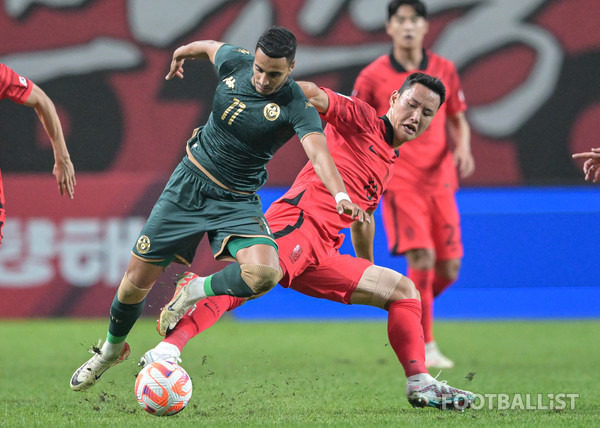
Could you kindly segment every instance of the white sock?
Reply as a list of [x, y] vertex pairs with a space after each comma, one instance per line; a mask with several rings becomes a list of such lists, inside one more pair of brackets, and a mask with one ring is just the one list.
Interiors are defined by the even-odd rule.
[[101, 349], [101, 353], [104, 357], [111, 358], [120, 355], [123, 349], [125, 341], [118, 344], [114, 344], [110, 343], [107, 341], [105, 341]]
[[407, 380], [408, 383], [426, 383], [430, 382], [435, 379], [428, 373], [418, 373], [420, 374], [413, 375], [408, 377]]
[[179, 358], [181, 353], [179, 349], [176, 345], [167, 342], [161, 341], [154, 349], [157, 353], [171, 357]]
[[205, 277], [199, 277], [194, 279], [186, 286], [188, 298], [187, 304], [191, 305], [208, 296], [205, 292], [204, 287]]

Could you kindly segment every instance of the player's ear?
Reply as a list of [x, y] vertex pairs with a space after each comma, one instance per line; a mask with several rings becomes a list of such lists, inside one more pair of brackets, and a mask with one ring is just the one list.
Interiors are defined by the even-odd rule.
[[291, 73], [293, 70], [295, 66], [296, 61], [295, 60], [293, 61], [292, 62], [289, 67], [289, 72]]
[[397, 100], [400, 96], [400, 93], [397, 91], [399, 90], [394, 90], [391, 95], [389, 102], [391, 108]]

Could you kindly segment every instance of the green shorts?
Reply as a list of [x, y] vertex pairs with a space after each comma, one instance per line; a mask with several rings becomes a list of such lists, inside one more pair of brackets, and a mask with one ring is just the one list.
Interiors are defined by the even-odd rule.
[[[223, 189], [213, 182], [185, 157], [176, 168], [155, 205], [131, 252], [139, 259], [165, 267], [173, 261], [189, 265], [192, 263], [198, 245], [206, 233], [215, 259], [233, 259], [227, 247], [231, 238], [259, 238], [259, 241], [249, 239], [249, 242], [259, 242], [270, 243], [277, 248], [274, 238], [263, 214], [259, 195], [253, 194], [240, 194]], [[244, 248], [236, 239], [236, 249]]]

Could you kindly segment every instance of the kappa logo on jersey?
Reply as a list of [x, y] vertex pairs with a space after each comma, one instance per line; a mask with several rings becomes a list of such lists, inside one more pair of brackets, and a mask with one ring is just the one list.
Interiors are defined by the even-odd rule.
[[247, 50], [242, 48], [237, 48], [239, 49], [234, 49], [235, 52], [239, 52], [246, 55], [248, 55], [251, 53]]
[[377, 192], [378, 188], [377, 184], [374, 178], [372, 177], [369, 181], [367, 185], [363, 187], [366, 192], [366, 196], [368, 200], [371, 200], [377, 196]]
[[150, 249], [151, 244], [150, 239], [150, 238], [145, 235], [141, 235], [136, 244], [136, 248], [139, 253], [142, 254], [146, 254]]
[[264, 108], [263, 113], [266, 119], [270, 121], [274, 121], [279, 117], [280, 113], [280, 108], [277, 104], [273, 103], [268, 103]]
[[235, 78], [231, 77], [224, 78], [223, 81], [227, 87], [228, 86], [231, 90], [235, 90]]
[[310, 101], [306, 101], [305, 104], [305, 109], [312, 108], [314, 108], [314, 106]]
[[20, 82], [22, 86], [26, 87], [28, 86], [26, 78], [25, 78], [21, 76], [19, 76], [19, 82]]
[[293, 264], [294, 263], [297, 261], [302, 254], [303, 252], [302, 247], [298, 244], [292, 251], [289, 256], [289, 257]]

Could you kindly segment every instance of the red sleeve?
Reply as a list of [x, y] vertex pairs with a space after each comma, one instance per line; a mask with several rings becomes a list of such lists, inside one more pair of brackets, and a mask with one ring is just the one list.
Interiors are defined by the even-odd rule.
[[28, 79], [19, 75], [10, 68], [3, 64], [0, 64], [0, 99], [8, 98], [17, 103], [22, 104], [26, 102], [30, 95], [33, 88], [33, 83]]
[[449, 64], [447, 87], [446, 113], [449, 117], [466, 110], [467, 107], [463, 91], [458, 73], [455, 67], [451, 62]]
[[327, 112], [321, 115], [324, 120], [330, 125], [335, 127], [343, 133], [351, 132], [356, 133], [368, 132], [371, 128], [375, 114], [375, 110], [365, 102], [359, 99], [343, 95], [326, 88], [321, 88], [326, 92], [329, 100], [329, 106]]

